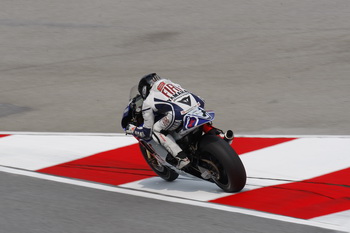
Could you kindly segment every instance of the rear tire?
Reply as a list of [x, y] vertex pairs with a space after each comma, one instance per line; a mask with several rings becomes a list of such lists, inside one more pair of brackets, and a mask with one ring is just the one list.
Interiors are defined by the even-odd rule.
[[237, 192], [241, 191], [244, 187], [246, 183], [246, 172], [243, 164], [241, 160], [237, 154], [231, 146], [226, 142], [222, 139], [217, 136], [213, 135], [204, 135], [201, 139], [199, 145], [199, 154], [201, 158], [202, 163], [207, 165], [208, 168], [214, 171], [217, 175], [213, 180], [217, 185], [226, 192]]
[[144, 146], [140, 143], [139, 142], [139, 146], [142, 153], [147, 163], [156, 174], [163, 179], [169, 182], [173, 181], [178, 178], [179, 174], [170, 168], [162, 165], [158, 163], [158, 162], [151, 154], [147, 154], [149, 153]]

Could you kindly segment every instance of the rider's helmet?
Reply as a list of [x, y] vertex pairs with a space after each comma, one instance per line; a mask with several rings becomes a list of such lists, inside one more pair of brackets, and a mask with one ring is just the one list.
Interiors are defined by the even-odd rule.
[[142, 77], [140, 81], [139, 80], [138, 90], [140, 94], [143, 99], [146, 99], [149, 94], [151, 88], [155, 82], [161, 79], [156, 73], [153, 73], [146, 75]]

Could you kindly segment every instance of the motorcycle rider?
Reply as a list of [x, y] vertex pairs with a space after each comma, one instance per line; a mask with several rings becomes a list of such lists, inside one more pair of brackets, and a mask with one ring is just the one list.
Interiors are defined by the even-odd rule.
[[153, 139], [161, 145], [176, 159], [177, 163], [176, 167], [179, 169], [183, 169], [191, 163], [187, 155], [175, 141], [175, 140], [169, 133], [181, 126], [185, 114], [196, 107], [200, 107], [204, 108], [204, 101], [199, 97], [182, 88], [179, 84], [174, 83], [167, 79], [163, 79], [155, 73], [151, 73], [142, 77], [138, 85], [138, 90], [143, 100], [142, 109], [142, 114], [144, 121], [143, 125], [137, 127], [134, 125], [130, 124], [126, 127], [125, 132], [139, 138], [146, 140]]

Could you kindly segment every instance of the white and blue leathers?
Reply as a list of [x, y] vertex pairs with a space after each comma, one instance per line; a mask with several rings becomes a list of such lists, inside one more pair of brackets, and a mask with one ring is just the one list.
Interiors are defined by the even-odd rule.
[[176, 84], [167, 79], [161, 79], [154, 83], [150, 90], [150, 93], [144, 101], [142, 107], [142, 113], [144, 120], [143, 126], [137, 127], [134, 131], [134, 136], [148, 140], [153, 139], [160, 144], [169, 152], [175, 157], [182, 150], [177, 144], [172, 136], [168, 133], [178, 128], [182, 123], [184, 115], [191, 110], [197, 107], [201, 107], [204, 108], [204, 101], [200, 98], [184, 89], [178, 84]]

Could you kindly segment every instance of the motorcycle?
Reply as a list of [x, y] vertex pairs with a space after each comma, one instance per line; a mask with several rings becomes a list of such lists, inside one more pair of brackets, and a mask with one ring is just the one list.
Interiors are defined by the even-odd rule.
[[[176, 130], [170, 133], [174, 138], [178, 144], [187, 154], [191, 162], [189, 166], [182, 170], [176, 169], [176, 159], [172, 156], [159, 144], [155, 140], [146, 141], [137, 137], [142, 155], [150, 167], [158, 176], [167, 181], [174, 181], [179, 175], [192, 176], [214, 183], [219, 187], [226, 192], [238, 192], [242, 190], [246, 183], [246, 172], [243, 163], [235, 151], [230, 144], [234, 137], [233, 133], [230, 129], [226, 133], [211, 126], [216, 114], [212, 111], [207, 111], [197, 106], [183, 114], [183, 124]], [[137, 91], [137, 87], [133, 87], [130, 92], [130, 101], [123, 114], [121, 125], [125, 131], [127, 125], [132, 124], [138, 126], [143, 124], [142, 112], [141, 112], [143, 100]], [[219, 134], [204, 129], [208, 128], [216, 130]]]

